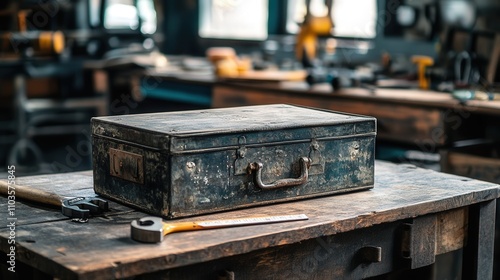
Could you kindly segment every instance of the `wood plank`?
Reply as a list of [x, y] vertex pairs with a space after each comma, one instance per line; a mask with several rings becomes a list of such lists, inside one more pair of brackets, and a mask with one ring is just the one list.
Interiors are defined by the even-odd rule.
[[[72, 223], [68, 220], [61, 220], [37, 224], [20, 225], [17, 229], [18, 247], [19, 251], [18, 260], [27, 262], [47, 273], [63, 278], [102, 279], [125, 277], [203, 262], [225, 257], [246, 253], [265, 248], [295, 243], [320, 236], [333, 235], [375, 225], [453, 209], [493, 199], [499, 196], [498, 186], [493, 184], [417, 168], [410, 165], [396, 165], [377, 161], [376, 170], [376, 184], [373, 190], [260, 207], [191, 218], [181, 220], [188, 221], [233, 218], [268, 215], [306, 213], [311, 220], [278, 224], [179, 233], [168, 235], [161, 244], [140, 244], [130, 239], [130, 221], [144, 215], [138, 212], [129, 212], [110, 217], [94, 218], [87, 224]], [[0, 232], [1, 250], [6, 251], [8, 230], [4, 227]], [[1, 198], [2, 211], [6, 205], [6, 198]], [[30, 177], [19, 181], [29, 185]], [[52, 211], [37, 215], [55, 215]], [[72, 185], [76, 188], [86, 189], [90, 187]], [[67, 181], [74, 181], [72, 176], [66, 176]], [[44, 181], [36, 178], [36, 182]]]
[[[93, 187], [93, 180], [92, 171], [52, 174], [40, 175], [25, 177], [19, 177], [15, 179], [16, 185], [26, 186], [45, 191], [57, 194], [64, 197], [96, 197]], [[16, 200], [15, 211], [17, 220], [16, 225], [27, 225], [53, 221], [70, 220], [67, 216], [62, 215], [60, 207], [56, 207], [43, 205], [33, 202], [20, 200]], [[107, 216], [111, 216], [126, 212], [132, 211], [131, 209], [115, 202], [109, 201], [110, 211], [104, 214]], [[0, 197], [0, 215], [8, 217], [8, 208], [7, 199]], [[6, 228], [8, 224], [1, 224], [0, 228]], [[5, 179], [0, 181], [6, 182]]]
[[414, 269], [419, 268], [433, 264], [435, 262], [436, 248], [436, 234], [437, 222], [436, 215], [428, 215], [415, 218], [410, 225], [411, 229], [409, 249], [409, 256], [411, 259], [411, 268]]
[[495, 226], [495, 222], [496, 200], [493, 200], [480, 203], [472, 207], [469, 217], [469, 221], [467, 245], [464, 249], [464, 258], [463, 263], [465, 264], [463, 270], [462, 279], [472, 279], [476, 280], [485, 279], [492, 279], [493, 275], [494, 244]]
[[[397, 249], [400, 245], [393, 241], [398, 239], [398, 232], [399, 222], [376, 225], [369, 228], [357, 230], [347, 233], [315, 238], [298, 243], [259, 250], [238, 256], [237, 258], [229, 257], [207, 262], [146, 275], [141, 275], [139, 279], [177, 279], [232, 279], [230, 278], [218, 278], [218, 275], [224, 275], [226, 271], [234, 275], [234, 279], [317, 279], [362, 279], [391, 272], [400, 266], [400, 255]], [[370, 247], [380, 247], [380, 260], [372, 261], [362, 257], [362, 250]]]
[[273, 92], [277, 94], [297, 94], [302, 95], [306, 94], [310, 96], [329, 96], [336, 99], [357, 99], [403, 104], [410, 104], [422, 106], [428, 106], [438, 108], [449, 108], [455, 106], [460, 106], [460, 102], [456, 100], [449, 94], [441, 92], [405, 89], [389, 89], [379, 88], [372, 92], [363, 88], [345, 88], [338, 91], [334, 92], [329, 84], [318, 84], [311, 86], [304, 82], [284, 82], [277, 84], [260, 84], [256, 83], [252, 84], [234, 83], [217, 83], [214, 87], [226, 87], [240, 91], [245, 90], [265, 92]]
[[475, 155], [457, 150], [449, 150], [441, 152], [441, 165], [444, 173], [446, 172], [463, 176], [496, 183], [500, 183], [500, 159], [496, 158], [490, 158], [483, 156]]
[[468, 212], [468, 208], [460, 208], [448, 211], [442, 212], [437, 214], [436, 249], [436, 253], [437, 255], [449, 252], [463, 248], [467, 234]]

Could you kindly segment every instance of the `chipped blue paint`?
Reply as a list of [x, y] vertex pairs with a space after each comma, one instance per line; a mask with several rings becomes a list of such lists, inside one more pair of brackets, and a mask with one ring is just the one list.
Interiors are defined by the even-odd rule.
[[[182, 217], [233, 209], [371, 188], [374, 182], [375, 118], [355, 116], [285, 105], [266, 105], [224, 109], [127, 116], [94, 118], [92, 122], [95, 186], [95, 191], [104, 196], [113, 198], [151, 213], [169, 218]], [[135, 153], [144, 157], [144, 184], [137, 184], [109, 174], [109, 148]], [[288, 178], [298, 178], [301, 174], [299, 162], [300, 157], [308, 157], [312, 162], [308, 172], [308, 180], [305, 184], [270, 190], [262, 190], [254, 184], [254, 175], [248, 172], [248, 166], [255, 162], [263, 163], [262, 179], [265, 184]], [[243, 113], [248, 116], [227, 123], [209, 125], [207, 120], [213, 121], [221, 114], [223, 119]], [[201, 121], [198, 116], [206, 116]], [[282, 113], [290, 114], [283, 118]], [[198, 121], [202, 124], [192, 124]], [[267, 114], [274, 114], [271, 118]]]

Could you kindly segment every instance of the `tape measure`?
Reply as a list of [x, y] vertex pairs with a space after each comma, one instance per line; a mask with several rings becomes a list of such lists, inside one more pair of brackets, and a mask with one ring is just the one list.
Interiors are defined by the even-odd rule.
[[243, 225], [249, 225], [262, 224], [282, 222], [304, 220], [308, 220], [308, 217], [304, 214], [300, 214], [298, 215], [287, 215], [279, 216], [259, 217], [251, 218], [253, 217], [236, 219], [220, 220], [207, 221], [197, 222], [198, 225], [204, 227], [208, 228], [213, 227], [238, 226]]
[[308, 220], [308, 217], [304, 214], [300, 214], [296, 215], [271, 216], [265, 217], [252, 217], [235, 219], [221, 220], [214, 220], [194, 222], [177, 222], [169, 223], [165, 222], [159, 217], [144, 217], [138, 220], [131, 221], [131, 238], [137, 241], [149, 243], [161, 242], [164, 236], [170, 233], [183, 231], [187, 231], [222, 228], [242, 226], [274, 223], [294, 221], [304, 220]]

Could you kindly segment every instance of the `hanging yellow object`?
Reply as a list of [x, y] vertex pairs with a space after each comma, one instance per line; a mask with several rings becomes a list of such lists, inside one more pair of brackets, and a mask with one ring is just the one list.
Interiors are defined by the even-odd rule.
[[419, 88], [422, 89], [426, 90], [430, 88], [430, 78], [426, 76], [426, 67], [431, 66], [435, 63], [434, 62], [433, 58], [426, 56], [421, 56], [415, 55], [417, 56], [412, 56], [412, 62], [416, 64], [418, 68], [418, 70]]
[[330, 35], [333, 27], [333, 23], [329, 15], [325, 16], [319, 17], [312, 16], [305, 20], [301, 28], [297, 37], [296, 55], [297, 59], [301, 60], [304, 53], [306, 54], [308, 58], [312, 59], [316, 57], [316, 50], [317, 46], [318, 36], [325, 36]]
[[40, 32], [38, 39], [38, 50], [44, 53], [52, 53], [59, 54], [63, 52], [65, 45], [64, 36], [62, 32], [60, 31], [42, 31], [44, 32]]

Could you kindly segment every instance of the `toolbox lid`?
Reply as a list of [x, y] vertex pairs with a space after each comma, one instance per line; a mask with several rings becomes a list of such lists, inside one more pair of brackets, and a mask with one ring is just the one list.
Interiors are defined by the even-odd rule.
[[[158, 113], [99, 117], [92, 118], [92, 134], [150, 147], [178, 152], [193, 150], [219, 148], [230, 148], [236, 146], [305, 139], [316, 139], [326, 137], [335, 137], [362, 134], [375, 134], [375, 118], [283, 104], [238, 107]], [[284, 133], [276, 134], [277, 130]]]

